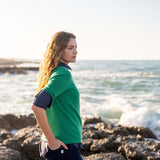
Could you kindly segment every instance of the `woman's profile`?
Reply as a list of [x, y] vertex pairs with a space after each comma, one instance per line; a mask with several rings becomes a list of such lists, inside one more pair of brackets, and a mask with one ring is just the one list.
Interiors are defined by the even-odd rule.
[[77, 50], [76, 36], [74, 34], [62, 31], [56, 33], [52, 38], [47, 47], [47, 49], [44, 55], [44, 59], [42, 60], [39, 71], [37, 93], [31, 107], [35, 115], [37, 121], [43, 133], [41, 142], [40, 143], [40, 156], [44, 157], [48, 160], [82, 160], [82, 158], [79, 151], [82, 147], [81, 141], [82, 137], [82, 124], [80, 116], [80, 111], [79, 92], [73, 80], [71, 73], [71, 69], [68, 64], [76, 62]]

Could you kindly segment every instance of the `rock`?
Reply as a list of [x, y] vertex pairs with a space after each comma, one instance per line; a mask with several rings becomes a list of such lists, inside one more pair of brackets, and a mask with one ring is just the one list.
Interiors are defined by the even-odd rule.
[[93, 144], [91, 145], [90, 150], [94, 152], [117, 152], [117, 150], [120, 145], [120, 143], [115, 141], [110, 141], [110, 139], [106, 138], [105, 139], [97, 140], [93, 140]]
[[143, 153], [139, 151], [134, 148], [130, 147], [132, 146], [127, 144], [124, 146], [120, 146], [118, 149], [118, 150], [126, 159], [130, 159], [133, 160], [131, 159], [135, 160], [133, 159], [137, 160], [135, 159], [145, 160], [147, 158]]
[[152, 156], [147, 157], [147, 160], [160, 160], [160, 157], [156, 155]]
[[4, 140], [9, 138], [12, 137], [12, 134], [8, 131], [4, 129], [0, 129], [0, 142], [1, 144]]
[[116, 127], [112, 129], [111, 132], [113, 134], [121, 135], [122, 136], [126, 136], [130, 134], [128, 130], [126, 129], [128, 128], [122, 127]]
[[[38, 71], [39, 67], [39, 62], [33, 61], [25, 61], [13, 59], [4, 59], [0, 58], [0, 73], [4, 73], [17, 74], [24, 74], [28, 72], [26, 71]], [[29, 64], [33, 64], [33, 66], [29, 65], [31, 66], [18, 66], [26, 63]], [[35, 65], [36, 63], [36, 67]]]
[[127, 160], [138, 160], [136, 159], [140, 160], [138, 159], [142, 160], [146, 160], [151, 159], [151, 156], [153, 160], [154, 159], [160, 158], [160, 157], [157, 153], [153, 151], [153, 147], [151, 146], [147, 146], [143, 144], [145, 143], [141, 142], [133, 142], [135, 143], [128, 142], [128, 143], [123, 145], [118, 148], [118, 152], [122, 154]]
[[28, 70], [29, 71], [38, 71], [39, 68], [37, 67], [20, 67], [12, 66], [14, 67], [9, 67], [5, 66], [7, 67], [0, 67], [0, 73], [4, 73], [17, 74], [26, 74]]
[[85, 129], [87, 128], [84, 128], [83, 133], [83, 139], [93, 138], [94, 139], [98, 139], [102, 138], [101, 133], [101, 132], [96, 130], [96, 129], [91, 128]]
[[107, 124], [104, 122], [98, 122], [95, 127], [96, 129], [97, 127], [97, 129], [102, 131], [106, 129], [110, 130], [113, 129], [113, 125], [111, 124]]
[[1, 124], [0, 122], [0, 128], [10, 129], [8, 128], [10, 128], [10, 124], [8, 122], [4, 117], [4, 115], [0, 115], [0, 120]]
[[103, 122], [101, 118], [99, 117], [100, 118], [96, 118], [92, 117], [94, 118], [82, 118], [82, 125], [84, 126], [88, 124], [95, 124], [99, 122]]
[[86, 157], [83, 157], [83, 160], [125, 160], [125, 158], [123, 156], [116, 153], [102, 153], [98, 154], [94, 154], [90, 156]]
[[138, 135], [137, 134], [141, 135], [141, 137], [146, 138], [152, 138], [157, 139], [155, 135], [153, 133], [149, 128], [139, 127], [127, 127], [127, 129], [129, 132], [129, 133], [133, 135], [134, 134]]
[[37, 124], [36, 126], [32, 127], [30, 126], [26, 128], [18, 130], [19, 131], [15, 134], [14, 138], [11, 138], [4, 141], [3, 144], [4, 145], [11, 148], [16, 150], [20, 152], [22, 152], [21, 153], [23, 157], [27, 157], [29, 159], [33, 159], [33, 156], [34, 154], [34, 158], [40, 158], [39, 155], [39, 144], [41, 137], [41, 131]]
[[142, 141], [143, 139], [141, 135], [137, 134], [136, 140], [138, 141]]
[[157, 139], [155, 135], [153, 133], [149, 128], [139, 127], [138, 126], [137, 133], [138, 134], [140, 135], [144, 138], [152, 138]]
[[9, 148], [8, 148], [5, 146], [0, 146], [0, 160], [21, 160], [22, 156], [21, 158], [21, 153], [13, 149]]
[[83, 149], [83, 150], [88, 151], [90, 151], [90, 148], [93, 143], [93, 139], [91, 137], [90, 139], [86, 139], [82, 141]]
[[[80, 151], [85, 160], [93, 159], [98, 160], [102, 159], [111, 160], [109, 159], [116, 160], [126, 159], [129, 160], [154, 160], [159, 159], [160, 155], [160, 142], [156, 138], [154, 134], [148, 128], [138, 127], [124, 127], [120, 125], [105, 123], [99, 118], [91, 118], [87, 119], [86, 117], [84, 120], [83, 130], [82, 143], [84, 148]], [[5, 156], [9, 152], [15, 153], [15, 156], [21, 157], [22, 160], [39, 160], [44, 159], [39, 157], [39, 142], [41, 138], [41, 131], [37, 124], [33, 114], [28, 115], [23, 115], [19, 116], [9, 115], [0, 115], [0, 119], [4, 124], [0, 123], [1, 128], [0, 129], [0, 138], [1, 148], [0, 153], [6, 148], [6, 152], [1, 156]], [[13, 133], [13, 129], [17, 129], [17, 133], [15, 130]]]
[[21, 153], [22, 151], [24, 155], [25, 153], [29, 159], [33, 158], [32, 156], [34, 155], [35, 157], [39, 157], [39, 143], [41, 139], [41, 131], [39, 127], [38, 126], [38, 125], [34, 127], [29, 127], [19, 130], [15, 136], [16, 137], [20, 140], [21, 146]]
[[158, 141], [154, 139], [149, 139], [145, 138], [145, 145], [149, 147], [152, 146], [153, 150], [155, 151], [159, 151], [160, 154], [160, 141]]
[[0, 119], [1, 123], [0, 124], [0, 128], [3, 128], [11, 131], [11, 130], [15, 129], [19, 129], [29, 126], [33, 126], [37, 124], [36, 120], [35, 119], [33, 114], [26, 115], [22, 115], [16, 116], [12, 114], [7, 114], [5, 115], [0, 115]]
[[15, 150], [20, 151], [21, 151], [21, 143], [19, 139], [14, 137], [15, 138], [11, 138], [4, 140], [3, 145]]

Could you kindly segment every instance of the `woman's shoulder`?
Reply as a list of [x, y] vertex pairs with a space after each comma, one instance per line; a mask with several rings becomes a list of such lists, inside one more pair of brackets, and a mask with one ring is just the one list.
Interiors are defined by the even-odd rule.
[[53, 72], [52, 70], [51, 77], [54, 76], [61, 76], [59, 75], [64, 76], [69, 76], [70, 78], [71, 74], [70, 72], [67, 68], [59, 66], [57, 68], [56, 66], [56, 70], [55, 68]]

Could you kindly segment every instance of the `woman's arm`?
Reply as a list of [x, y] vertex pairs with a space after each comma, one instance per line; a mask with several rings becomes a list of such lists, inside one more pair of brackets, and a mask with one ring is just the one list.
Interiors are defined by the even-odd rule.
[[42, 131], [46, 137], [48, 142], [49, 148], [52, 150], [54, 150], [60, 147], [61, 146], [62, 146], [66, 149], [68, 149], [66, 145], [61, 141], [55, 138], [55, 137], [49, 125], [45, 109], [38, 107], [33, 104], [32, 105], [31, 107], [33, 111], [37, 121]]

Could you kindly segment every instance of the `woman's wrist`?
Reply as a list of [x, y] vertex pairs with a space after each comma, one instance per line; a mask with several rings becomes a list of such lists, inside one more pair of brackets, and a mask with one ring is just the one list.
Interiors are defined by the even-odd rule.
[[56, 140], [55, 136], [53, 136], [48, 138], [47, 139], [47, 140], [49, 144], [52, 144], [57, 141]]

